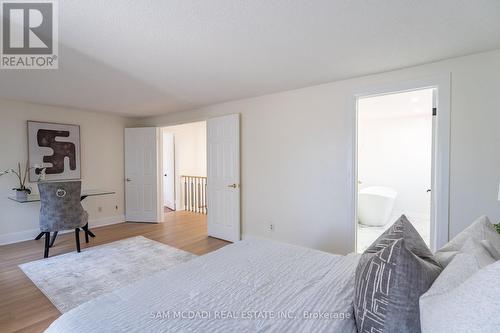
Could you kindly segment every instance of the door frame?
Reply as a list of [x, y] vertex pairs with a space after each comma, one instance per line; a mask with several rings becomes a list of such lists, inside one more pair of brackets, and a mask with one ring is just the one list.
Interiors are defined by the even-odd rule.
[[[176, 126], [186, 125], [199, 122], [207, 122], [209, 118], [204, 118], [191, 121], [180, 122], [176, 122], [171, 124], [156, 125], [159, 135], [158, 164], [159, 162], [158, 171], [158, 180], [161, 191], [159, 195], [160, 200], [159, 201], [158, 209], [160, 213], [162, 223], [165, 219], [164, 200], [164, 189], [163, 191], [164, 181], [163, 172], [164, 168], [163, 161], [164, 153], [163, 146], [164, 142], [163, 138], [163, 134], [166, 128]], [[177, 193], [178, 190], [182, 191], [182, 186], [179, 187], [177, 183], [178, 179], [176, 154], [176, 144], [175, 133], [174, 135], [174, 201], [175, 211], [182, 211], [185, 209], [179, 203], [180, 199], [181, 201], [182, 193], [178, 198]], [[206, 157], [208, 160], [208, 155]]]
[[[164, 142], [165, 128], [160, 126], [159, 130], [160, 134], [159, 151], [159, 159], [160, 164], [159, 166], [161, 183], [160, 185], [162, 189], [160, 199], [161, 206], [160, 207], [162, 214], [162, 221], [163, 219], [165, 203], [165, 179], [164, 174], [165, 170], [164, 159], [165, 158], [164, 153], [165, 153], [164, 148]], [[174, 165], [172, 173], [174, 181], [173, 180], [174, 188], [174, 192], [173, 194], [174, 200], [173, 204], [174, 206], [173, 210], [176, 211], [178, 206], [177, 199], [177, 182], [176, 165], [175, 150], [176, 152], [175, 136], [173, 133], [173, 165]]]
[[350, 218], [354, 243], [354, 251], [357, 251], [357, 224], [358, 218], [357, 213], [358, 163], [358, 102], [360, 98], [377, 96], [432, 88], [436, 89], [435, 101], [437, 109], [433, 137], [433, 162], [431, 204], [430, 246], [432, 250], [438, 249], [449, 241], [449, 202], [450, 124], [451, 102], [451, 72], [442, 75], [380, 85], [360, 90], [353, 94], [351, 126], [353, 132], [350, 152], [351, 158], [349, 181], [349, 187], [351, 194]]

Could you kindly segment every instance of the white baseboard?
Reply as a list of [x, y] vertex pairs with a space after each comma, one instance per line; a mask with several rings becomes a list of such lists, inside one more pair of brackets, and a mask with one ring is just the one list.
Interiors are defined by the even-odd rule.
[[40, 229], [30, 229], [32, 230], [28, 230], [0, 235], [0, 245], [5, 245], [19, 242], [28, 240], [33, 239], [40, 233]]
[[119, 215], [115, 216], [103, 218], [89, 220], [89, 227], [98, 227], [121, 223], [125, 222], [125, 215]]
[[[41, 231], [38, 229], [31, 229], [28, 230], [0, 235], [0, 245], [5, 245], [34, 239]], [[120, 215], [116, 216], [89, 220], [89, 227], [92, 228], [110, 225], [125, 222], [125, 215]], [[61, 234], [71, 232], [71, 230], [59, 232]]]

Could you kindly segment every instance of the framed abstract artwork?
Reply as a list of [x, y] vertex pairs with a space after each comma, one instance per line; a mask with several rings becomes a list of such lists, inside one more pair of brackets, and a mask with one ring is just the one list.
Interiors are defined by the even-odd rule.
[[63, 124], [28, 121], [28, 156], [29, 164], [31, 168], [29, 177], [31, 182], [37, 181], [40, 171], [45, 167], [45, 180], [75, 180], [81, 178], [80, 143], [80, 126], [76, 125]]

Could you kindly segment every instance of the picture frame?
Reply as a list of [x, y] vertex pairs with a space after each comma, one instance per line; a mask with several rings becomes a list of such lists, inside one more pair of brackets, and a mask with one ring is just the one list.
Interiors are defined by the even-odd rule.
[[81, 146], [80, 125], [43, 122], [29, 120], [27, 123], [28, 145], [29, 182], [35, 182], [39, 179], [39, 175], [44, 168], [45, 170], [45, 181], [77, 180], [81, 179]]

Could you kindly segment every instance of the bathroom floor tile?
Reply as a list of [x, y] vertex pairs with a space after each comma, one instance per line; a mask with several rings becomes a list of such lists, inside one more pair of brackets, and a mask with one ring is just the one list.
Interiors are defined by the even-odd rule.
[[[368, 227], [358, 223], [357, 242], [357, 252], [360, 253], [364, 252], [375, 240], [401, 216], [401, 214], [393, 214], [389, 222], [386, 226], [382, 227]], [[420, 234], [429, 247], [430, 241], [430, 217], [424, 216], [418, 216], [409, 214], [406, 215], [409, 220]]]

